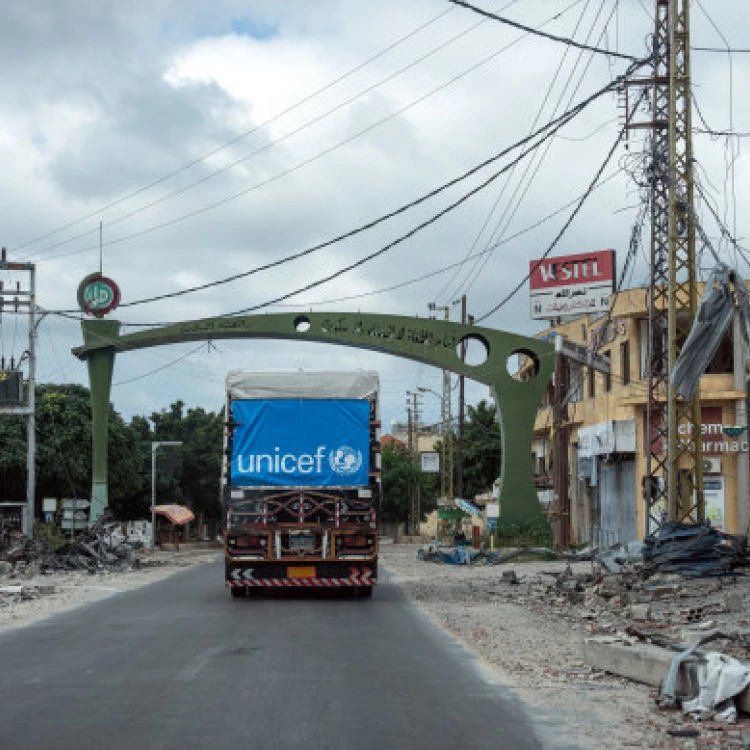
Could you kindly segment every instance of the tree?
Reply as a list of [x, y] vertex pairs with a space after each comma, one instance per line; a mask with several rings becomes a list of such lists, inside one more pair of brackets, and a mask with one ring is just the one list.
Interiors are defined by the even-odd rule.
[[159, 452], [157, 491], [159, 496], [186, 503], [195, 513], [216, 519], [220, 513], [219, 491], [223, 456], [223, 429], [224, 417], [222, 412], [214, 413], [200, 408], [189, 408], [185, 413], [185, 403], [179, 400], [170, 405], [168, 410], [153, 413], [150, 418], [134, 417], [131, 423], [147, 450], [150, 459], [150, 442], [155, 441], [180, 441], [184, 445], [179, 449], [165, 449]]
[[381, 505], [381, 519], [391, 522], [409, 521], [411, 509], [410, 505], [411, 491], [418, 486], [420, 490], [421, 510], [421, 520], [425, 519], [427, 514], [433, 511], [437, 506], [436, 484], [434, 475], [426, 475], [419, 471], [405, 446], [399, 443], [390, 443], [382, 448], [382, 483], [383, 499]]
[[494, 480], [500, 476], [502, 456], [502, 443], [500, 427], [496, 418], [496, 407], [482, 400], [475, 406], [468, 406], [468, 416], [464, 429], [464, 491], [467, 498], [472, 498], [481, 493], [491, 491]]
[[[89, 390], [83, 386], [72, 384], [39, 384], [36, 388], [36, 495], [37, 513], [42, 497], [89, 497], [91, 484], [91, 415]], [[144, 491], [140, 473], [140, 456], [137, 436], [111, 406], [109, 417], [109, 489], [110, 503], [116, 512], [126, 512], [132, 503], [138, 503]], [[27, 437], [25, 421], [19, 417], [4, 417], [0, 422], [0, 491], [5, 499], [22, 501], [26, 499]]]

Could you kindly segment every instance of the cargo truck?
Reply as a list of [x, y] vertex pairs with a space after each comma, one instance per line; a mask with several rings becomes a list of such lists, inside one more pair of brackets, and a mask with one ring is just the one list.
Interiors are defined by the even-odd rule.
[[269, 588], [347, 588], [369, 598], [377, 581], [378, 545], [378, 514], [381, 491], [380, 461], [379, 380], [376, 372], [264, 372], [230, 371], [226, 380], [225, 460], [222, 483], [224, 526], [225, 581], [233, 598], [245, 597]]

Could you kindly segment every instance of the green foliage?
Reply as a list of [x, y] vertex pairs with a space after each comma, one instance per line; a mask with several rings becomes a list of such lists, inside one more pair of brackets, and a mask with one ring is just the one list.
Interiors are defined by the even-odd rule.
[[381, 505], [381, 519], [391, 522], [409, 521], [411, 496], [415, 488], [419, 485], [422, 520], [437, 507], [437, 491], [435, 475], [421, 474], [406, 449], [402, 444], [393, 443], [382, 447], [382, 481], [383, 499]]
[[[81, 385], [69, 384], [38, 384], [36, 391], [36, 494], [37, 504], [44, 497], [89, 497], [91, 480], [91, 415], [89, 390]], [[143, 489], [137, 440], [119, 414], [110, 407], [109, 421], [110, 441], [110, 500], [114, 510], [127, 508], [134, 498], [140, 497]], [[5, 499], [24, 500], [26, 495], [26, 467], [27, 439], [25, 421], [19, 417], [8, 417], [0, 421], [0, 492]]]
[[150, 460], [151, 441], [179, 441], [183, 443], [181, 448], [162, 447], [157, 454], [157, 502], [178, 502], [186, 504], [196, 513], [203, 513], [206, 517], [215, 518], [220, 514], [219, 491], [223, 452], [223, 429], [224, 417], [222, 412], [215, 413], [199, 408], [189, 408], [186, 412], [184, 402], [176, 401], [167, 409], [152, 414], [149, 421], [142, 417], [134, 417], [130, 427], [138, 436]]
[[36, 523], [35, 528], [34, 535], [37, 540], [42, 543], [45, 551], [51, 553], [55, 553], [66, 544], [69, 540], [65, 535], [62, 530], [53, 524]]
[[506, 525], [500, 524], [495, 533], [496, 544], [500, 547], [552, 547], [553, 543], [552, 528], [547, 524], [534, 524]]
[[491, 491], [494, 480], [500, 475], [502, 455], [502, 442], [500, 428], [496, 418], [496, 407], [482, 400], [475, 406], [468, 406], [467, 417], [464, 428], [464, 496], [470, 499], [481, 493]]

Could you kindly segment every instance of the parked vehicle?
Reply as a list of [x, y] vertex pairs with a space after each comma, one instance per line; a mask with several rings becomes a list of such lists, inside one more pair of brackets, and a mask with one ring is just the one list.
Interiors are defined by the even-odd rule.
[[374, 372], [259, 372], [237, 371], [228, 373], [226, 384], [225, 464], [222, 482], [224, 514], [225, 579], [233, 597], [246, 596], [261, 588], [296, 587], [349, 588], [370, 597], [377, 580], [378, 540], [377, 527], [381, 485], [379, 443], [378, 375]]

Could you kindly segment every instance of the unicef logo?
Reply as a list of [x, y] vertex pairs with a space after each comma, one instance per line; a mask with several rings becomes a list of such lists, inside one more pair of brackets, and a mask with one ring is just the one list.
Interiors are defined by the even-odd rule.
[[340, 475], [349, 476], [358, 472], [362, 465], [363, 460], [361, 452], [348, 446], [341, 446], [331, 450], [328, 457], [330, 466], [333, 471]]

